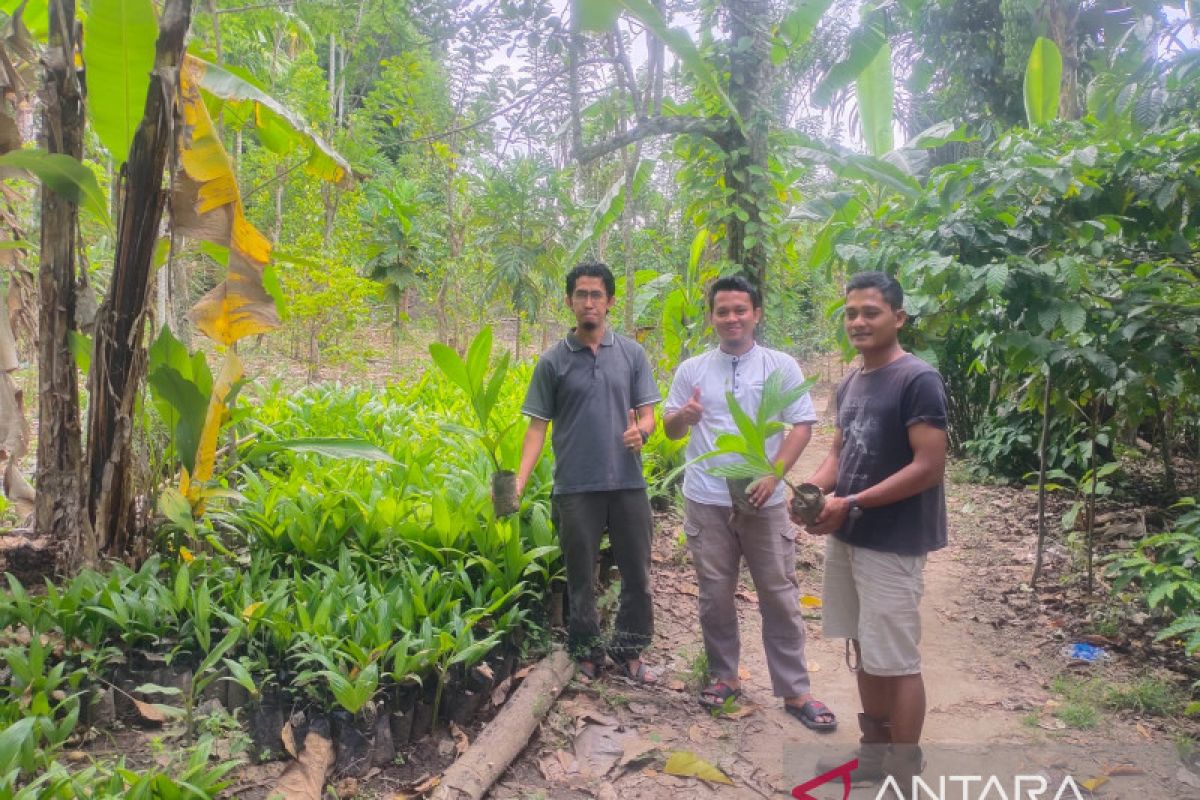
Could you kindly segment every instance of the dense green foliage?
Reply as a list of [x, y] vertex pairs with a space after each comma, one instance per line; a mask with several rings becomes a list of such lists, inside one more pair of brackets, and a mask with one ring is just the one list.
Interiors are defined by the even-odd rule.
[[[423, 686], [433, 691], [436, 710], [446, 681], [461, 682], [469, 670], [502, 645], [512, 648], [542, 622], [538, 616], [559, 568], [558, 546], [548, 519], [549, 462], [539, 464], [518, 516], [495, 520], [487, 487], [494, 461], [478, 437], [462, 425], [469, 417], [464, 398], [448, 381], [432, 373], [414, 386], [375, 392], [327, 387], [292, 393], [278, 388], [263, 398], [246, 422], [255, 432], [228, 478], [238, 492], [224, 494], [198, 523], [170, 524], [163, 530], [162, 551], [135, 571], [119, 565], [104, 573], [89, 570], [33, 595], [14, 580], [0, 602], [0, 630], [29, 632], [27, 644], [10, 643], [3, 652], [14, 676], [6, 686], [5, 725], [25, 720], [4, 733], [16, 743], [0, 762], [8, 785], [43, 771], [75, 727], [82, 702], [136, 652], [160, 652], [171, 665], [194, 672], [185, 692], [156, 685], [141, 687], [166, 716], [180, 716], [191, 729], [198, 695], [216, 680], [235, 680], [255, 697], [278, 692], [355, 714], [392, 687]], [[500, 388], [495, 412], [514, 419], [530, 370], [523, 366]], [[337, 443], [370, 442], [391, 458], [365, 460]], [[109, 767], [99, 766], [89, 785], [119, 780]], [[32, 785], [45, 786], [65, 778], [59, 770], [49, 770]], [[128, 774], [126, 782], [155, 781], [155, 775]], [[517, 446], [511, 435], [499, 442], [501, 453]], [[64, 644], [52, 653], [41, 637]], [[205, 778], [213, 785], [228, 765]]]

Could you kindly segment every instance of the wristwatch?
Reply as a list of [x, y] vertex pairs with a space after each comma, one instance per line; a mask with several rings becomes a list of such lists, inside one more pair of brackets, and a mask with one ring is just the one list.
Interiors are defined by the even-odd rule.
[[848, 519], [853, 521], [859, 519], [863, 513], [863, 509], [858, 505], [857, 495], [852, 495], [847, 496], [848, 506]]

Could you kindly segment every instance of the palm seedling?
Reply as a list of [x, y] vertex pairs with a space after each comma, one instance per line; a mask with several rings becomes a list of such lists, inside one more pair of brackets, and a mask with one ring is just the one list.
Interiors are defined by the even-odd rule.
[[744, 410], [730, 391], [725, 396], [738, 431], [721, 433], [715, 440], [715, 449], [692, 460], [689, 464], [721, 456], [732, 455], [739, 457], [740, 461], [718, 465], [708, 469], [709, 474], [726, 480], [735, 510], [748, 513], [755, 511], [748, 501], [748, 494], [762, 480], [773, 477], [785, 483], [793, 491], [792, 506], [796, 515], [808, 521], [815, 519], [823, 503], [823, 496], [819, 488], [810, 484], [795, 485], [785, 476], [783, 465], [774, 460], [775, 454], [766, 451], [770, 438], [785, 430], [786, 425], [778, 419], [781, 413], [812, 388], [817, 378], [811, 377], [791, 389], [783, 389], [783, 373], [776, 371], [766, 379], [757, 412], [752, 416]]

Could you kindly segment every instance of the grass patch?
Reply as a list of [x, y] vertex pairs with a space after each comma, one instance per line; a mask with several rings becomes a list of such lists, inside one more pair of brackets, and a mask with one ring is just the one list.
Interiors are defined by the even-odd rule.
[[1152, 677], [1144, 677], [1128, 685], [1115, 685], [1107, 687], [1103, 700], [1105, 707], [1121, 711], [1130, 711], [1140, 714], [1165, 717], [1181, 714], [1184, 704], [1184, 696], [1179, 688], [1167, 681]]
[[1055, 711], [1055, 715], [1069, 727], [1079, 729], [1093, 729], [1099, 724], [1100, 714], [1098, 709], [1103, 695], [1103, 687], [1099, 679], [1090, 679], [1086, 680], [1067, 675], [1059, 675], [1052, 680], [1050, 689], [1063, 697], [1065, 701], [1062, 707]]
[[702, 647], [689, 656], [685, 681], [689, 689], [697, 692], [705, 688], [709, 681], [709, 666], [706, 652]]
[[1098, 710], [1127, 711], [1148, 716], [1168, 717], [1182, 714], [1186, 701], [1185, 693], [1169, 681], [1149, 676], [1142, 677], [1129, 684], [1109, 684], [1098, 678], [1086, 679], [1068, 675], [1059, 675], [1053, 679], [1050, 685], [1051, 690], [1065, 699], [1064, 706], [1055, 714], [1071, 727], [1093, 728], [1099, 720]]
[[1094, 705], [1084, 702], [1067, 702], [1057, 713], [1058, 718], [1069, 727], [1077, 729], [1091, 729], [1097, 727], [1100, 716], [1099, 712]]

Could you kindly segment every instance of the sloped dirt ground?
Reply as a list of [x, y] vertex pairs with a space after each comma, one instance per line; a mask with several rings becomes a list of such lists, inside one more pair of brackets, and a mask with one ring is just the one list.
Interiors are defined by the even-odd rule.
[[[1097, 798], [1200, 798], [1200, 765], [1185, 770], [1176, 744], [1197, 736], [1197, 726], [1180, 720], [1101, 711], [1094, 728], [1076, 730], [1058, 718], [1067, 701], [1050, 689], [1057, 675], [1074, 684], [1096, 678], [1110, 686], [1148, 677], [1186, 685], [1187, 678], [1161, 665], [1184, 663], [1145, 634], [1088, 641], [1108, 646], [1110, 657], [1097, 664], [1071, 664], [1064, 651], [1087, 630], [1090, 611], [1081, 589], [1060, 579], [1070, 559], [1063, 547], [1051, 544], [1041, 590], [1029, 589], [1036, 538], [1035, 495], [1026, 489], [963, 484], [951, 478], [948, 495], [951, 522], [950, 547], [931, 556], [927, 565], [922, 651], [929, 706], [924, 739], [929, 752], [946, 744], [994, 759], [1017, 759], [1019, 773], [1049, 776], [1049, 798], [1070, 774], [1077, 784], [1108, 777], [1094, 785]], [[857, 741], [857, 697], [852, 673], [844, 666], [843, 643], [820, 636], [819, 608], [808, 610], [808, 659], [815, 693], [840, 716], [835, 734], [813, 734], [783, 712], [771, 694], [761, 644], [756, 598], [748, 575], [738, 596], [743, 646], [744, 700], [733, 714], [712, 717], [697, 705], [694, 671], [701, 646], [693, 572], [678, 538], [682, 524], [675, 515], [659, 517], [654, 558], [657, 635], [647, 659], [666, 673], [661, 686], [647, 689], [615, 677], [569, 687], [523, 754], [491, 792], [492, 798], [554, 798], [789, 797], [795, 784], [812, 777], [816, 754], [851, 750]], [[727, 785], [665, 774], [665, 761], [676, 751], [689, 751], [722, 770], [733, 782]], [[797, 564], [803, 593], [820, 597], [823, 543], [801, 533]], [[801, 480], [814, 469], [829, 447], [832, 429], [820, 428], [794, 472]], [[814, 796], [841, 797], [841, 786], [825, 785]], [[877, 789], [856, 789], [851, 797], [875, 797]], [[827, 404], [827, 386], [817, 407]]]

